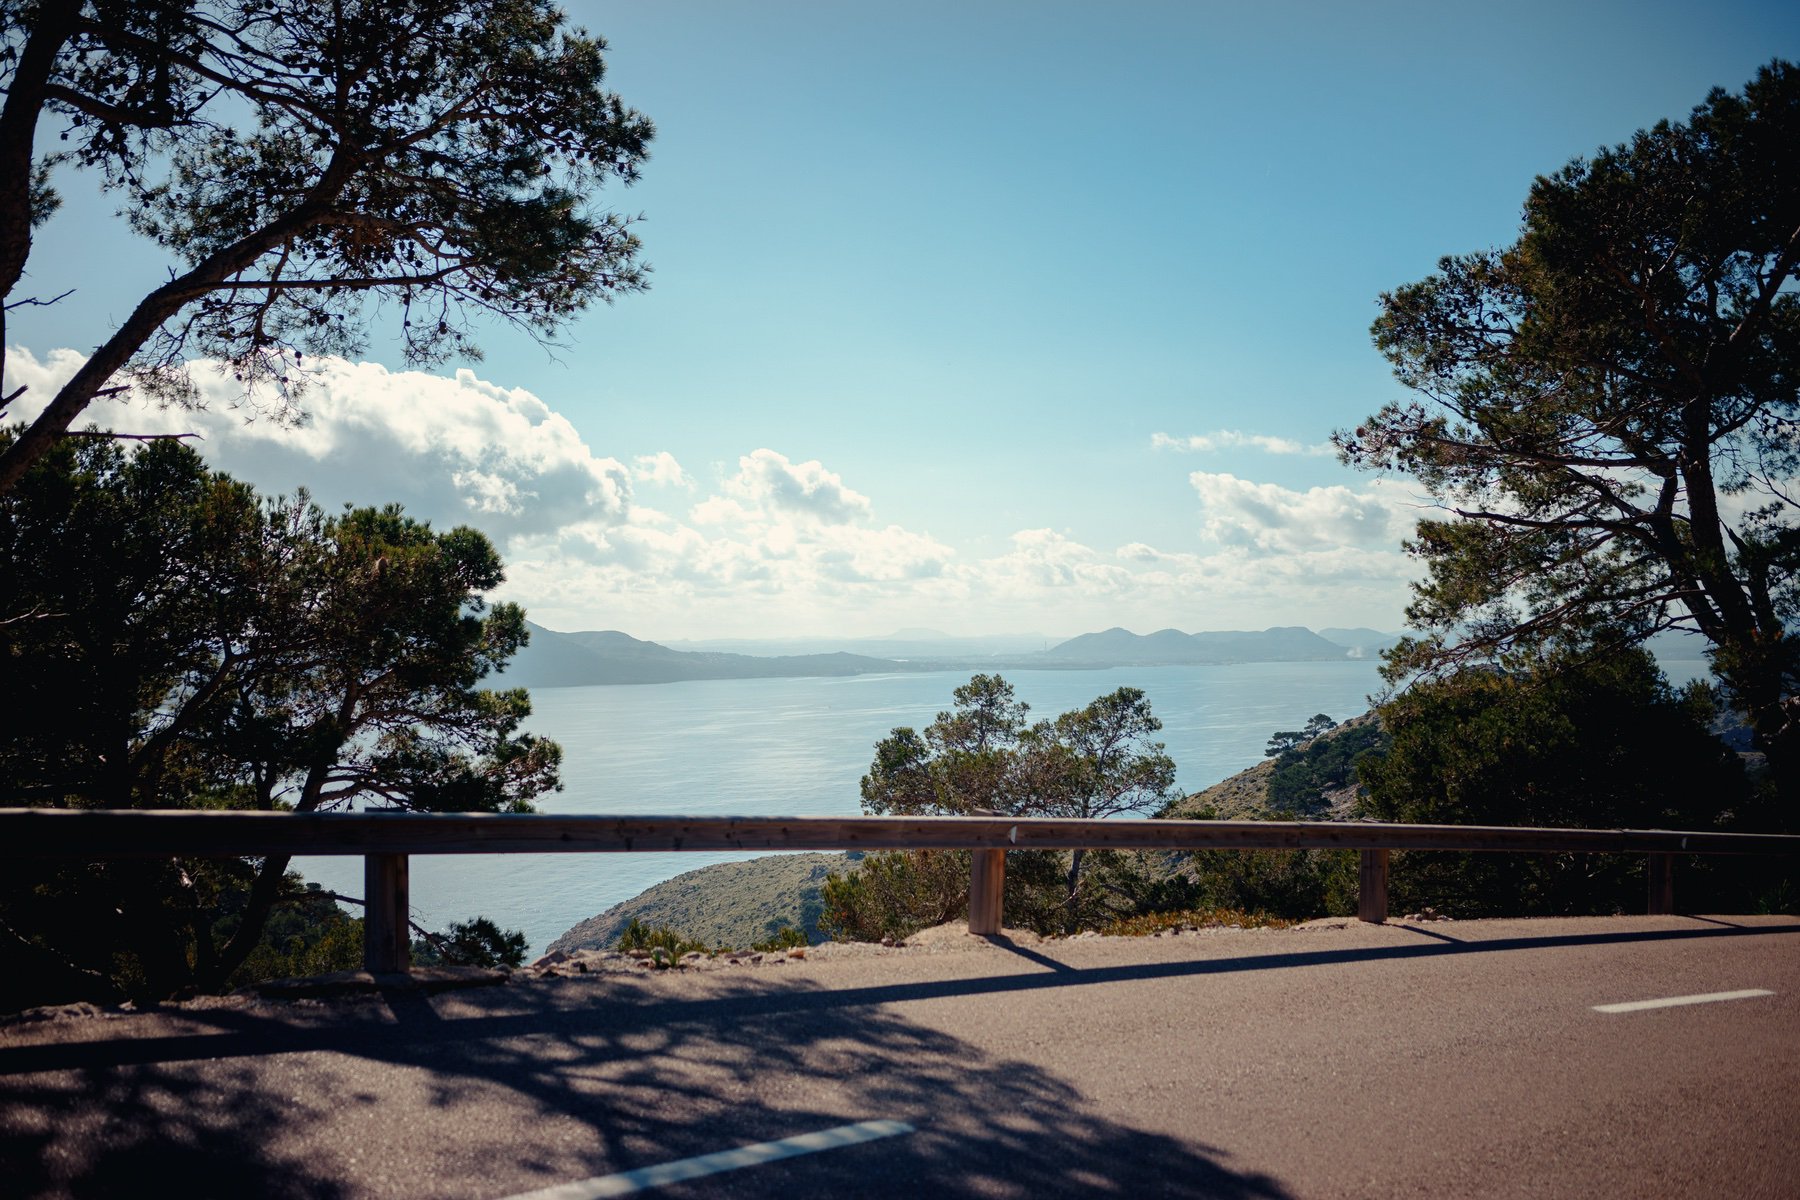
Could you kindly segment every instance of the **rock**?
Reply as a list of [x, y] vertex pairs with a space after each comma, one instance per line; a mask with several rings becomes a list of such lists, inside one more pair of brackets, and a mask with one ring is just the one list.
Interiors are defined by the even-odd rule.
[[787, 958], [794, 960], [802, 960], [807, 957], [805, 948], [795, 947], [787, 951]]
[[239, 992], [280, 1000], [341, 996], [381, 991], [403, 991], [424, 993], [499, 985], [507, 982], [510, 974], [504, 970], [457, 966], [414, 967], [402, 972], [345, 971], [304, 978], [269, 981], [251, 985]]
[[[64, 1004], [37, 1007], [22, 1011], [12, 1019], [21, 1022], [54, 1022], [103, 1016], [103, 1010], [97, 1005], [87, 1002], [75, 1002]], [[129, 1001], [119, 1007], [123, 1011], [134, 1011]]]
[[539, 970], [569, 961], [570, 955], [556, 949], [544, 955], [530, 964], [530, 968]]

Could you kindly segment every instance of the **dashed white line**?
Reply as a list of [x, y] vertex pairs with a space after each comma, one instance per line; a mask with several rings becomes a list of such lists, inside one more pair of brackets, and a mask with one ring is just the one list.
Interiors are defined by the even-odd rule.
[[1761, 989], [1745, 989], [1743, 990], [1662, 998], [1591, 1006], [1593, 1010], [1604, 1013], [1624, 1013], [1670, 1007], [1753, 998], [1774, 995], [1772, 991]]
[[555, 1186], [509, 1197], [505, 1200], [599, 1200], [742, 1168], [915, 1132], [912, 1126], [893, 1120], [872, 1120], [647, 1167]]

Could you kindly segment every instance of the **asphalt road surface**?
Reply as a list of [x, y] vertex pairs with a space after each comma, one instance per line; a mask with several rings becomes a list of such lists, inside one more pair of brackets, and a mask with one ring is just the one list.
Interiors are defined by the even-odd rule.
[[[560, 1200], [624, 1194], [663, 1196], [1403, 1196], [1800, 1197], [1800, 922], [1792, 918], [1634, 918], [1440, 923], [1090, 940], [820, 960], [710, 972], [531, 981], [468, 992], [168, 1011], [0, 1027], [0, 1195], [15, 1196], [513, 1197], [547, 1189]], [[1607, 1012], [1595, 1007], [1677, 999], [1688, 1002]]]

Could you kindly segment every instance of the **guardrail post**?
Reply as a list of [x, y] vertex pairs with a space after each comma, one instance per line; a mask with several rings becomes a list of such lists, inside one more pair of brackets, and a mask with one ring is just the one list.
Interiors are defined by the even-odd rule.
[[981, 935], [998, 935], [1002, 929], [1005, 864], [1005, 851], [1001, 849], [977, 849], [972, 852], [972, 862], [969, 910], [969, 933]]
[[1371, 923], [1384, 923], [1388, 916], [1388, 895], [1389, 849], [1365, 849], [1360, 852], [1359, 889], [1359, 919]]
[[1648, 900], [1647, 911], [1649, 915], [1669, 915], [1675, 913], [1674, 888], [1674, 854], [1661, 852], [1648, 854]]
[[404, 854], [366, 854], [365, 859], [364, 967], [371, 973], [405, 972], [410, 967], [408, 860]]

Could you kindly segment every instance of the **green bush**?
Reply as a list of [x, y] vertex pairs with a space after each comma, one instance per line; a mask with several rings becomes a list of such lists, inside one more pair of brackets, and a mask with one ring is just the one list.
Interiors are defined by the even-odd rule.
[[820, 928], [835, 940], [877, 942], [889, 937], [899, 941], [922, 929], [966, 917], [971, 856], [965, 851], [930, 850], [871, 853], [846, 874], [831, 873], [822, 885]]
[[1268, 784], [1267, 799], [1270, 809], [1284, 816], [1319, 817], [1330, 816], [1329, 795], [1356, 785], [1360, 761], [1384, 753], [1389, 740], [1378, 722], [1369, 721], [1344, 728], [1330, 737], [1315, 737], [1304, 745], [1288, 748], [1277, 756]]
[[785, 924], [778, 928], [770, 938], [752, 943], [752, 949], [761, 952], [778, 952], [790, 949], [807, 947], [811, 944], [804, 931]]
[[647, 951], [673, 961], [690, 952], [711, 953], [711, 949], [703, 942], [690, 939], [667, 927], [648, 927], [637, 918], [632, 918], [620, 935], [616, 945], [622, 952]]
[[[288, 901], [273, 908], [259, 941], [245, 961], [230, 977], [228, 985], [235, 988], [276, 979], [303, 977], [360, 969], [363, 961], [363, 921], [344, 912], [317, 884], [307, 884]], [[299, 884], [299, 876], [290, 874], [289, 884]]]
[[[1379, 710], [1393, 741], [1385, 756], [1363, 758], [1359, 771], [1367, 789], [1359, 811], [1375, 819], [1405, 823], [1610, 828], [1744, 829], [1756, 807], [1738, 757], [1710, 733], [1714, 699], [1704, 685], [1674, 690], [1645, 651], [1630, 650], [1595, 659], [1542, 659], [1514, 670], [1470, 669], [1448, 679], [1418, 683]], [[1397, 851], [1391, 862], [1390, 904], [1400, 910], [1428, 905], [1458, 916], [1545, 915], [1643, 911], [1646, 885], [1644, 857], [1635, 855], [1510, 855]], [[1758, 873], [1704, 861], [1684, 870], [1683, 904], [1745, 905], [1747, 898], [1729, 899], [1737, 881]]]
[[[855, 870], [829, 876], [820, 890], [824, 909], [819, 926], [836, 940], [850, 941], [902, 940], [923, 929], [967, 918], [971, 865], [969, 851], [891, 851], [866, 855]], [[1049, 936], [1094, 928], [1153, 909], [1170, 885], [1159, 865], [1164, 856], [1132, 852], [1087, 851], [1072, 908], [1068, 883], [1073, 855], [1067, 851], [1014, 851], [1007, 853], [1003, 903], [1005, 925]], [[1170, 899], [1177, 907], [1186, 903], [1187, 892], [1176, 892]]]
[[503, 930], [488, 918], [480, 917], [468, 922], [454, 923], [443, 933], [415, 940], [412, 945], [412, 960], [418, 966], [467, 966], [516, 969], [524, 963], [527, 943], [524, 932]]
[[1098, 931], [1107, 936], [1147, 936], [1170, 930], [1222, 928], [1285, 928], [1295, 924], [1293, 920], [1273, 915], [1266, 912], [1224, 908], [1206, 908], [1156, 912], [1118, 919]]

